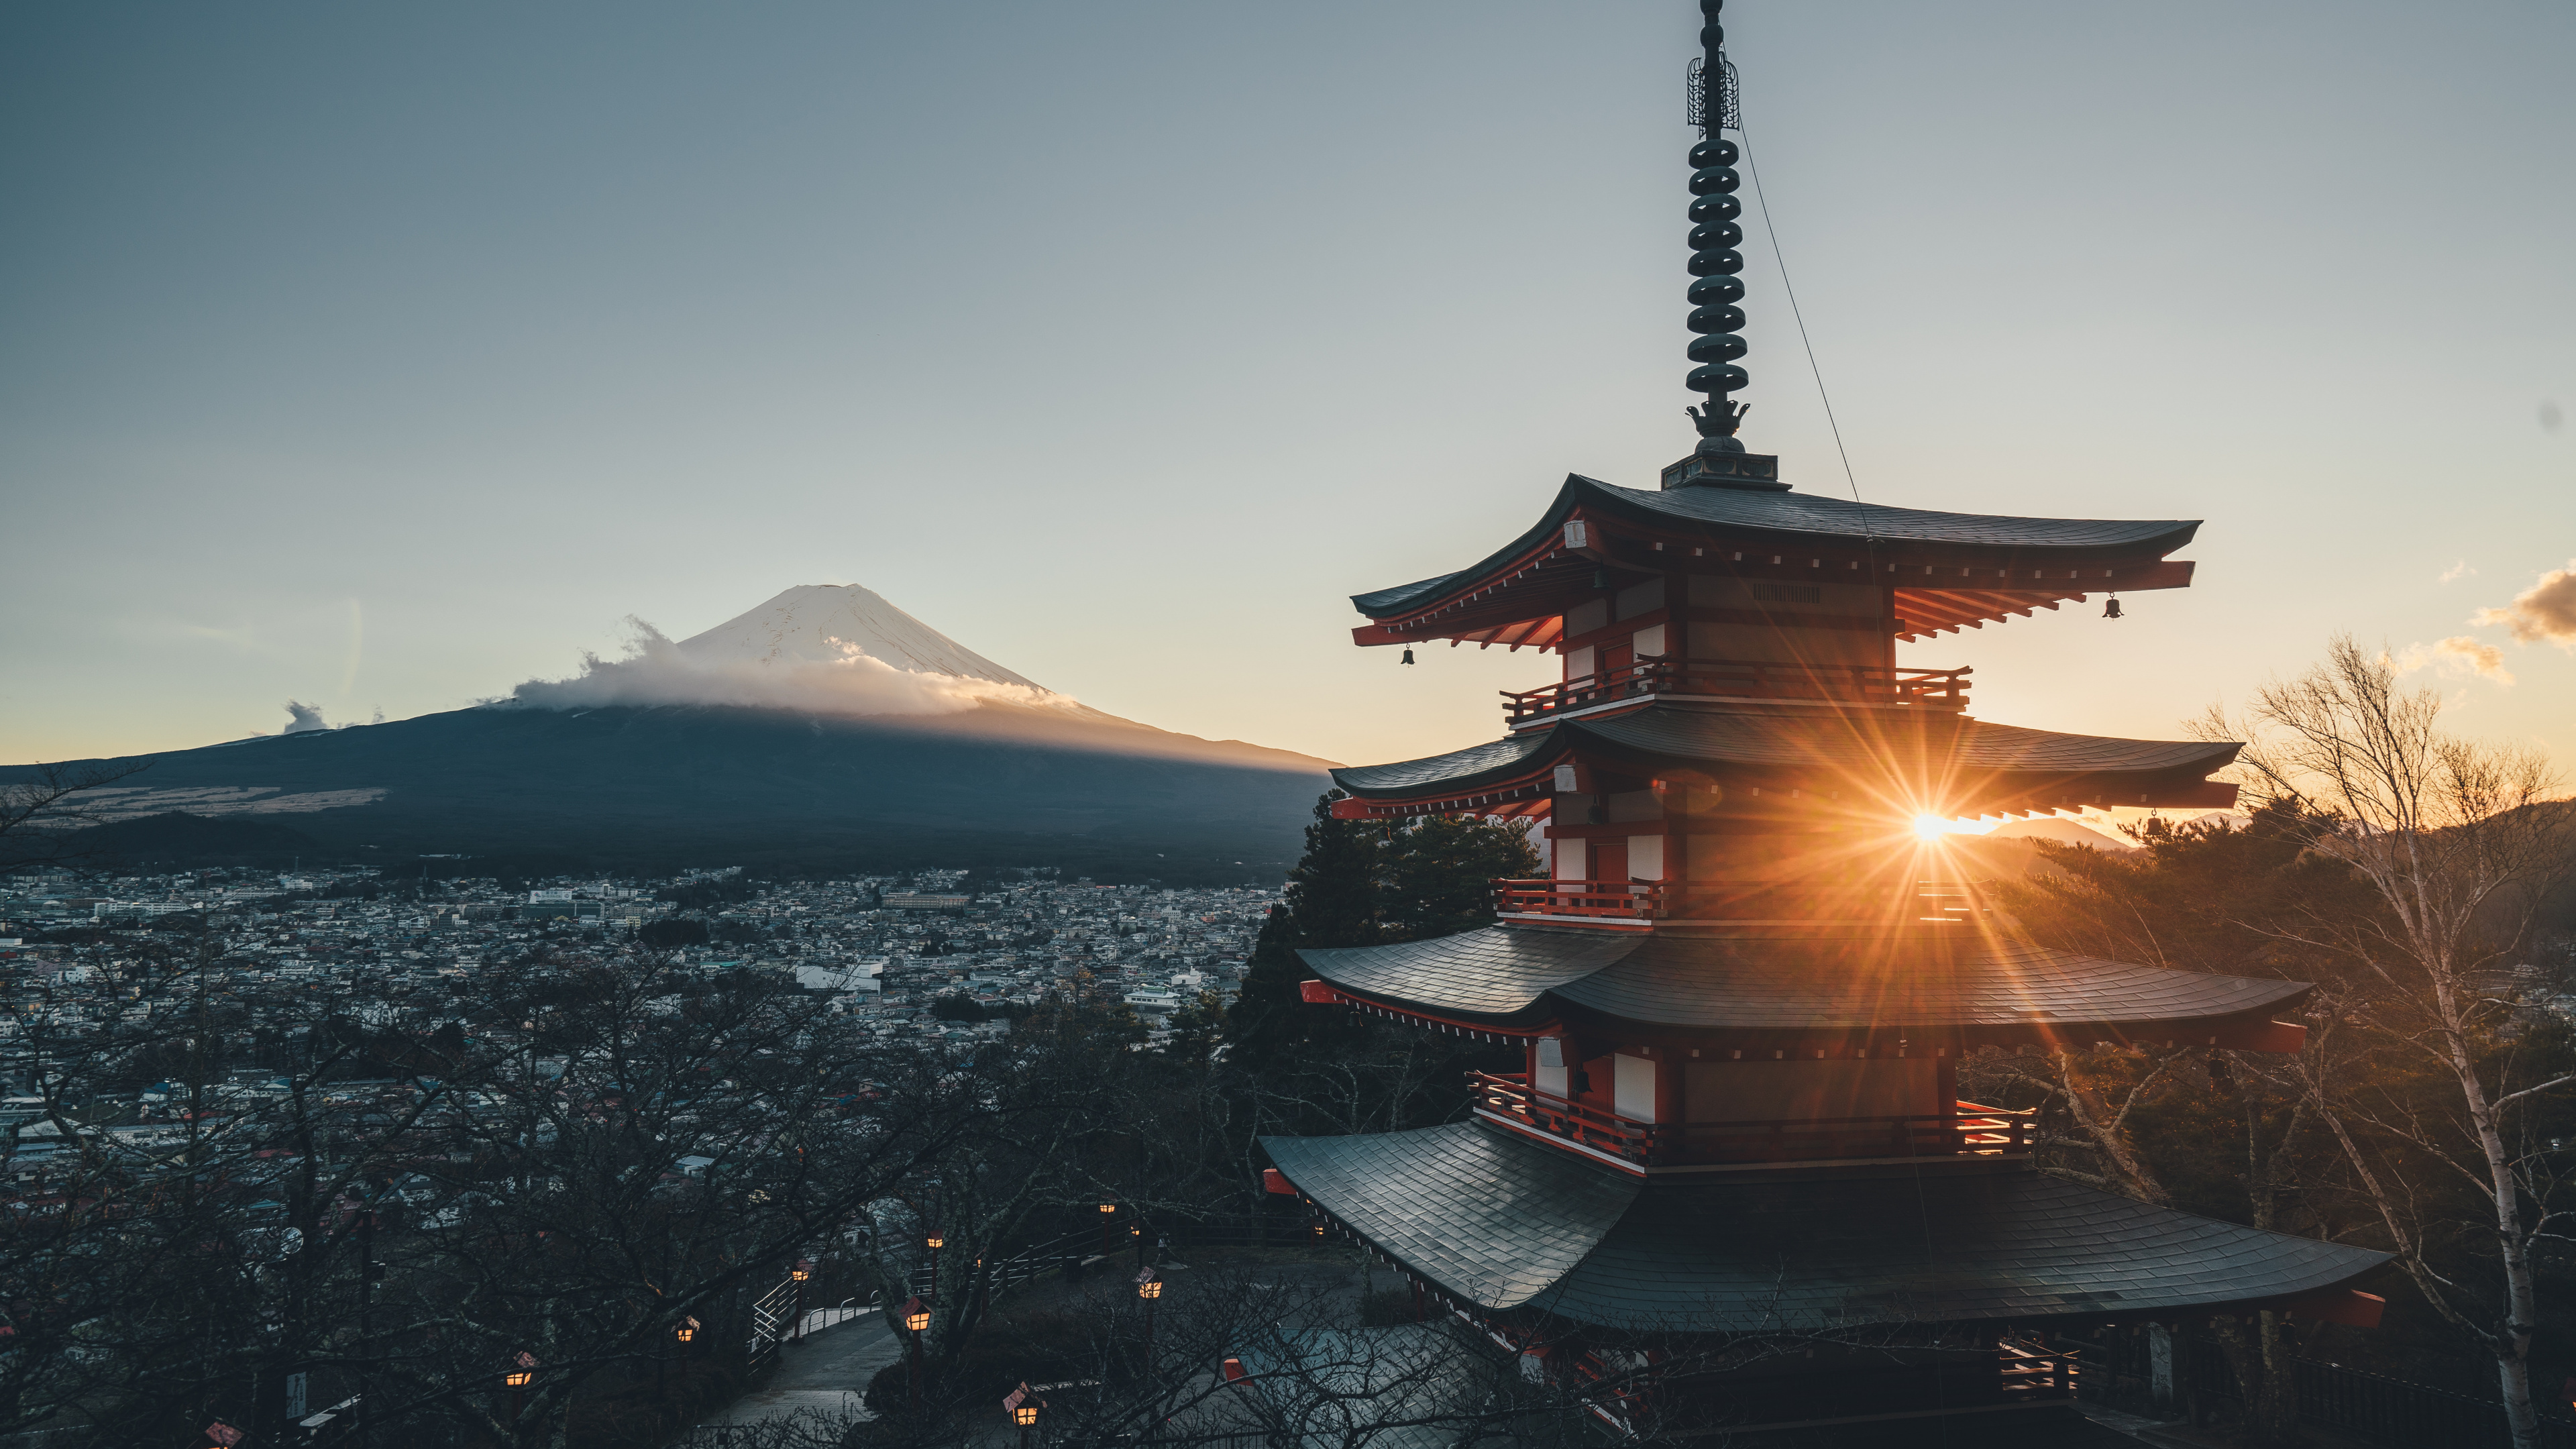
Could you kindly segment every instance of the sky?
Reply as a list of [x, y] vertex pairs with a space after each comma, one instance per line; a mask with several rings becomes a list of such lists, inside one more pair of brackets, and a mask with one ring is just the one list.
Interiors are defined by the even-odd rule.
[[[1352, 648], [1347, 595], [1460, 568], [1531, 524], [1569, 471], [1638, 487], [1687, 450], [1684, 75], [1698, 21], [1687, 0], [1097, 4], [28, 5], [0, 8], [0, 726], [0, 761], [192, 747], [284, 727], [290, 698], [339, 723], [454, 709], [615, 650], [630, 614], [683, 638], [801, 584], [860, 583], [1006, 667], [1119, 716], [1361, 764], [1447, 751], [1499, 733], [1495, 692], [1554, 678], [1552, 657]], [[2576, 758], [2576, 636], [2474, 620], [2576, 562], [2575, 6], [2527, 3], [1737, 0], [1726, 17], [1750, 134], [1748, 441], [1800, 489], [1901, 506], [2062, 516], [2202, 519], [2196, 585], [1902, 646], [1901, 664], [1975, 668], [1980, 718], [2150, 738], [2316, 659], [2337, 630], [2386, 646], [2449, 699], [2454, 729]], [[1816, 368], [1782, 290], [1785, 258]]]

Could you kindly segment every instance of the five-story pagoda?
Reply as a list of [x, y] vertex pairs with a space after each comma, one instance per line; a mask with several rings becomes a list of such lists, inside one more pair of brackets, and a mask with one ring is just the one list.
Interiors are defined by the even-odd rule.
[[2384, 1255], [2202, 1218], [2101, 1192], [2034, 1168], [2027, 1117], [1959, 1100], [1956, 1064], [1981, 1049], [2181, 1045], [2296, 1052], [2307, 985], [2168, 970], [2053, 951], [2012, 937], [1917, 822], [2116, 806], [2224, 808], [2235, 745], [2072, 736], [1971, 718], [1966, 671], [1897, 668], [1894, 645], [2108, 594], [2187, 587], [2193, 522], [2022, 518], [1890, 508], [1797, 493], [1734, 436], [1745, 412], [1733, 74], [1722, 56], [1717, 0], [1703, 0], [1705, 61], [1693, 73], [1691, 324], [1699, 445], [1646, 490], [1571, 476], [1529, 530], [1463, 570], [1355, 597], [1363, 646], [1467, 641], [1555, 651], [1560, 681], [1506, 696], [1502, 738], [1432, 758], [1336, 771], [1341, 816], [1398, 823], [1434, 814], [1543, 819], [1551, 876], [1496, 884], [1496, 924], [1439, 940], [1306, 952], [1305, 1000], [1522, 1048], [1521, 1072], [1477, 1075], [1471, 1118], [1443, 1127], [1353, 1138], [1266, 1138], [1274, 1179], [1546, 1375], [1604, 1376], [1669, 1364], [1668, 1383], [1626, 1395], [1621, 1428], [1659, 1434], [1715, 1429], [1824, 1440], [1913, 1423], [1917, 1442], [2056, 1442], [2084, 1431], [2067, 1406], [2075, 1368], [2034, 1333], [2266, 1308], [2347, 1322], [2375, 1322], [2376, 1301], [2347, 1287]]

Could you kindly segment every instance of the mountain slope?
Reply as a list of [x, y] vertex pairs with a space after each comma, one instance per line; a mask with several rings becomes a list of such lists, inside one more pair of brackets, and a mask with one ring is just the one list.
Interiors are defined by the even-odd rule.
[[2078, 845], [2099, 850], [2125, 853], [2138, 848], [2132, 843], [2062, 817], [2039, 817], [2009, 821], [1989, 834], [1991, 839], [2047, 839], [2061, 844]]
[[640, 867], [792, 860], [851, 869], [957, 864], [1060, 864], [1090, 873], [1183, 875], [1215, 868], [1227, 880], [1285, 869], [1316, 797], [1329, 783], [1320, 760], [1246, 745], [1204, 741], [1132, 725], [1046, 718], [1050, 711], [989, 705], [930, 719], [862, 719], [718, 706], [617, 707], [580, 711], [488, 707], [164, 754], [109, 798], [126, 819], [180, 808], [204, 815], [278, 818], [349, 858], [395, 860], [425, 854], [556, 856]]
[[1284, 751], [1175, 734], [1094, 711], [958, 644], [863, 587], [803, 585], [676, 645], [646, 625], [626, 660], [588, 660], [578, 678], [521, 685], [514, 701], [370, 726], [309, 730], [156, 756], [149, 770], [100, 795], [109, 819], [186, 815], [280, 821], [343, 857], [391, 862], [426, 854], [552, 859], [644, 867], [777, 861], [814, 869], [891, 869], [946, 864], [1058, 864], [1105, 878], [1274, 879], [1294, 857], [1328, 762]]

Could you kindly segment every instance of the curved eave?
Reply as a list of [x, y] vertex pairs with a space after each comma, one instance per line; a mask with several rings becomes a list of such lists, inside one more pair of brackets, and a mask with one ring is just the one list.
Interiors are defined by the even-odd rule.
[[1546, 792], [1530, 788], [1544, 781], [1555, 762], [1567, 754], [1568, 744], [1554, 730], [1522, 734], [1442, 755], [1384, 765], [1336, 767], [1329, 771], [1337, 786], [1361, 800], [1458, 800], [1455, 809], [1468, 810], [1485, 805], [1544, 799]]
[[2044, 519], [1931, 512], [1852, 503], [1815, 496], [1705, 488], [1654, 492], [1621, 488], [1571, 474], [1538, 523], [1496, 552], [1464, 570], [1352, 596], [1353, 606], [1374, 622], [1353, 632], [1361, 645], [1431, 640], [1546, 647], [1559, 642], [1562, 611], [1598, 594], [1592, 580], [1597, 567], [1653, 572], [1684, 565], [1685, 557], [1724, 552], [1727, 565], [1759, 574], [1769, 549], [1778, 550], [1789, 577], [1855, 576], [1895, 587], [1906, 639], [1982, 625], [2100, 592], [2188, 587], [2192, 565], [2163, 558], [2193, 538], [2199, 522]]
[[[1284, 1178], [1314, 1208], [1449, 1297], [1488, 1312], [1532, 1311], [1574, 1324], [1653, 1333], [1773, 1333], [1890, 1324], [2162, 1316], [2243, 1306], [2303, 1307], [2332, 1299], [2389, 1260], [2386, 1253], [2199, 1217], [2019, 1169], [1929, 1171], [1909, 1167], [1653, 1185], [1472, 1122], [1364, 1137], [1260, 1139]], [[1906, 1204], [1906, 1231], [1889, 1232], [1889, 1202]]]
[[1621, 959], [1634, 945], [1593, 932], [1516, 931], [1489, 928], [1419, 941], [1360, 947], [1299, 949], [1300, 960], [1352, 1004], [1480, 1027], [1506, 1029], [1546, 1020], [1544, 994], [1552, 987], [1578, 980]]
[[1496, 926], [1416, 942], [1299, 952], [1319, 980], [1307, 998], [1442, 1027], [1524, 1037], [1557, 1020], [1698, 1045], [1818, 1046], [1866, 1052], [1904, 1038], [1925, 1051], [1983, 1046], [2212, 1045], [2267, 1051], [2296, 1050], [2302, 1030], [2273, 1020], [2298, 1009], [2314, 991], [2310, 983], [2188, 972], [2089, 958], [2004, 939], [1960, 944], [1964, 960], [1899, 954], [1842, 941], [1749, 943]]
[[1629, 712], [1564, 720], [1466, 749], [1410, 761], [1332, 769], [1351, 816], [1429, 813], [1530, 814], [1546, 806], [1553, 766], [1568, 759], [1604, 763], [1650, 775], [1671, 768], [1761, 780], [1794, 780], [1819, 791], [1902, 792], [1915, 799], [1937, 798], [1961, 814], [2048, 810], [2086, 805], [2139, 804], [2175, 808], [2224, 808], [2234, 802], [2234, 788], [2205, 778], [2230, 763], [2242, 746], [2231, 742], [2137, 740], [2033, 730], [1961, 718], [1885, 713], [1716, 709], [1685, 704], [1649, 703]]

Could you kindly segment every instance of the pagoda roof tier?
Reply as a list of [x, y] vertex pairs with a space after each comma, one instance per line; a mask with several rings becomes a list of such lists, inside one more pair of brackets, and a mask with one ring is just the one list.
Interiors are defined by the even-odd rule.
[[1624, 488], [1570, 474], [1545, 515], [1522, 535], [1470, 568], [1352, 596], [1354, 606], [1374, 622], [1353, 631], [1363, 646], [1438, 639], [1550, 647], [1562, 641], [1564, 611], [1600, 596], [1598, 569], [1631, 572], [1706, 571], [1813, 581], [1868, 581], [1896, 588], [1900, 638], [1919, 638], [2083, 599], [2091, 592], [2188, 587], [2192, 565], [2164, 557], [2192, 539], [2199, 521], [2054, 519], [1913, 510], [1790, 492], [1699, 486], [1657, 491]]
[[1498, 925], [1427, 940], [1366, 947], [1302, 949], [1299, 954], [1321, 981], [1350, 999], [1459, 1028], [1525, 1035], [1570, 1020], [1649, 1038], [1672, 1035], [1723, 1049], [1906, 1038], [1918, 1054], [1985, 1045], [2187, 1042], [2278, 1049], [2301, 1034], [2270, 1019], [2296, 1009], [2314, 989], [2308, 983], [2180, 971], [2085, 956], [1989, 935], [1963, 941], [1912, 941], [1882, 935], [1719, 938]]
[[2229, 1223], [2115, 1196], [2016, 1166], [1857, 1168], [1831, 1174], [1649, 1182], [1473, 1121], [1413, 1131], [1332, 1138], [1262, 1137], [1281, 1174], [1318, 1209], [1448, 1295], [1491, 1312], [1529, 1311], [1596, 1328], [1652, 1333], [1800, 1332], [1902, 1323], [1959, 1323], [2058, 1317], [2140, 1318], [2235, 1307], [2316, 1305], [2349, 1298], [2349, 1283], [2388, 1261], [2385, 1253]]
[[1952, 815], [2097, 804], [2225, 807], [2234, 800], [2234, 787], [2207, 783], [2206, 775], [2230, 763], [2241, 746], [2231, 742], [2157, 741], [2060, 733], [1985, 722], [1944, 712], [1817, 706], [1745, 707], [1656, 702], [1622, 713], [1566, 718], [1485, 744], [1413, 761], [1333, 769], [1334, 781], [1354, 798], [1351, 814], [1494, 812], [1544, 799], [1554, 767], [1569, 760], [1628, 765], [1649, 775], [1669, 769], [1700, 770], [1723, 782], [1732, 773], [1758, 782], [1794, 779], [1798, 787], [1824, 795], [1899, 802], [1908, 818], [1921, 811]]

